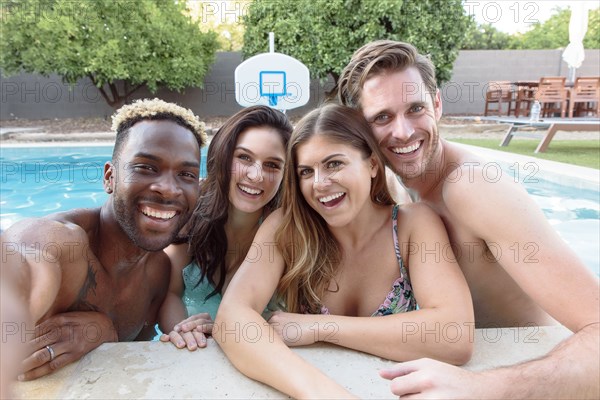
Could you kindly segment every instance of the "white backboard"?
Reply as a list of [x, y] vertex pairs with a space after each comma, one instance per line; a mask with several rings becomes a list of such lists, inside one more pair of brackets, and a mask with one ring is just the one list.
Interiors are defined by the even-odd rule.
[[235, 92], [236, 100], [241, 106], [266, 105], [279, 110], [289, 110], [305, 105], [310, 99], [310, 78], [308, 68], [299, 61], [292, 57], [280, 53], [272, 52], [257, 55], [250, 58], [239, 65], [235, 71]]

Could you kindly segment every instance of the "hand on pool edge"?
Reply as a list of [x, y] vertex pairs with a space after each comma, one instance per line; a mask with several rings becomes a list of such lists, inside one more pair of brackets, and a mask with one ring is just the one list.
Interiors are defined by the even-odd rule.
[[416, 398], [423, 399], [469, 399], [484, 398], [486, 394], [482, 374], [465, 370], [459, 367], [428, 358], [424, 358], [416, 360], [400, 363], [388, 368], [379, 371], [380, 376], [391, 381], [390, 388], [393, 394], [406, 399]]
[[22, 362], [22, 373], [17, 377], [21, 381], [27, 381], [36, 379], [49, 374], [67, 365], [80, 359], [85, 355], [102, 344], [108, 342], [118, 342], [118, 336], [110, 318], [103, 313], [91, 312], [69, 312], [54, 315], [36, 326], [33, 339], [27, 343], [30, 355]]

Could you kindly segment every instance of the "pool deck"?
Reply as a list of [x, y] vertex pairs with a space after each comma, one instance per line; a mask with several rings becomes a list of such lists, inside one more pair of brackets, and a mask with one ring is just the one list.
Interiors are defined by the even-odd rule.
[[[288, 397], [269, 387], [245, 377], [234, 368], [214, 341], [210, 340], [207, 348], [193, 352], [176, 349], [173, 345], [159, 342], [139, 342], [103, 344], [80, 360], [53, 374], [30, 382], [17, 382], [14, 388], [15, 394], [26, 399], [121, 399], [240, 398], [280, 399]], [[471, 361], [463, 367], [476, 371], [513, 364], [545, 355], [558, 343], [571, 334], [562, 326], [545, 327], [476, 329], [473, 335], [475, 351]], [[395, 363], [377, 357], [327, 344], [317, 344], [292, 350], [316, 366], [360, 398], [394, 398], [389, 389], [389, 382], [379, 377], [377, 371]], [[456, 337], [458, 330], [454, 326], [436, 331], [425, 331], [420, 334], [429, 340], [435, 340], [436, 336]], [[463, 328], [461, 334], [469, 334], [469, 329]]]
[[579, 189], [598, 190], [600, 183], [600, 170], [547, 160], [532, 157], [523, 155], [500, 151], [459, 143], [454, 143], [487, 160], [491, 160], [501, 162], [515, 167], [519, 169], [521, 177], [536, 178], [540, 178], [555, 183], [569, 186], [573, 186]]

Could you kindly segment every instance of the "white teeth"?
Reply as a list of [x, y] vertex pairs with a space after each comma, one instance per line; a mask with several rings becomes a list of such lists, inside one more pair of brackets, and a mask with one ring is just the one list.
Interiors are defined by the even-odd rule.
[[161, 211], [153, 209], [149, 207], [145, 207], [142, 211], [143, 214], [152, 217], [167, 220], [172, 218], [176, 215], [176, 211]]
[[341, 192], [334, 194], [318, 199], [320, 202], [325, 203], [331, 201], [340, 197], [344, 195], [346, 193], [342, 192]]
[[238, 183], [238, 187], [243, 191], [250, 194], [255, 195], [262, 193], [262, 190], [254, 189], [246, 186], [240, 185]]
[[395, 153], [400, 154], [404, 154], [412, 152], [416, 150], [421, 146], [421, 142], [418, 142], [413, 145], [406, 147], [400, 147], [392, 148], [392, 151]]

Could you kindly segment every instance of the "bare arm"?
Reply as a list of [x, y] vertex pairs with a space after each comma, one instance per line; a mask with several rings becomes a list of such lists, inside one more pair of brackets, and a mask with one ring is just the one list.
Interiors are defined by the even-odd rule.
[[599, 368], [600, 360], [598, 356], [600, 352], [600, 324], [595, 323], [580, 330], [575, 334], [561, 343], [549, 353], [546, 357], [511, 367], [502, 368], [481, 373], [492, 383], [491, 388], [495, 388], [506, 398], [537, 398], [596, 399], [600, 398], [600, 387]]
[[[275, 211], [260, 227], [254, 242], [262, 248], [262, 257], [252, 262], [244, 261], [232, 280], [220, 305], [212, 335], [233, 364], [243, 373], [251, 378], [267, 384], [295, 398], [348, 398], [352, 395], [321, 372], [289, 349], [270, 327], [260, 314], [264, 309], [275, 290], [284, 269], [283, 259], [274, 245], [274, 234], [280, 219], [280, 211]], [[253, 336], [251, 340], [243, 336], [242, 332], [250, 331], [242, 327], [252, 327]]]
[[[408, 265], [412, 287], [420, 310], [379, 317], [351, 317], [335, 315], [308, 315], [277, 313], [270, 319], [289, 345], [304, 345], [319, 341], [325, 341], [397, 361], [405, 361], [427, 356], [455, 364], [463, 364], [471, 358], [474, 323], [473, 308], [467, 284], [450, 249], [448, 237], [440, 218], [425, 205], [414, 204], [404, 208], [400, 230], [406, 230], [404, 236], [410, 237], [410, 242], [405, 242], [402, 253]], [[306, 338], [286, 337], [283, 327], [293, 322], [300, 326]], [[435, 248], [448, 249], [447, 253], [432, 252]], [[394, 332], [385, 335], [381, 332]]]
[[[538, 206], [520, 185], [505, 179], [495, 182], [486, 181], [482, 172], [476, 172], [472, 181], [464, 179], [454, 185], [446, 185], [447, 189], [444, 194], [448, 208], [454, 212], [466, 228], [470, 229], [475, 237], [483, 239], [500, 265], [531, 298], [555, 319], [575, 333], [591, 323], [599, 322], [600, 310], [598, 278], [588, 269], [551, 226]], [[467, 196], [463, 194], [477, 192], [477, 196]]]
[[[19, 327], [31, 325], [25, 300], [25, 294], [19, 286], [17, 278], [13, 271], [3, 267], [0, 271], [0, 326], [2, 326], [3, 337], [0, 350], [0, 398], [5, 399], [14, 398], [14, 394], [11, 390], [11, 385], [16, 379], [19, 369], [19, 364], [26, 355], [26, 347], [19, 329]], [[1, 253], [4, 254], [4, 247]]]
[[[84, 230], [77, 225], [42, 218], [25, 220], [14, 225], [2, 235], [2, 268], [12, 270], [19, 278], [19, 286], [23, 287], [27, 305], [35, 323], [34, 337], [28, 344], [29, 355], [23, 362], [21, 379], [25, 380], [34, 379], [52, 372], [80, 358], [104, 342], [118, 340], [110, 319], [104, 314], [97, 312], [64, 312], [75, 300], [88, 270], [88, 261], [86, 255], [88, 239]], [[84, 333], [92, 329], [95, 333], [94, 339], [90, 340]], [[50, 346], [53, 351], [53, 360], [46, 346]]]
[[87, 262], [84, 256], [88, 241], [85, 231], [78, 226], [45, 219], [28, 219], [17, 223], [2, 234], [2, 268], [8, 268], [14, 271], [18, 277], [20, 285], [26, 288], [29, 312], [33, 322], [37, 323], [45, 316], [51, 315], [55, 309], [66, 309], [75, 299], [87, 271]]
[[[169, 287], [168, 291], [159, 311], [159, 324], [161, 331], [166, 333], [160, 336], [160, 340], [164, 342], [171, 342], [178, 348], [186, 347], [191, 351], [207, 346], [206, 335], [211, 333], [212, 329], [212, 319], [208, 313], [201, 313], [188, 317], [188, 313], [182, 298], [184, 288], [184, 284], [182, 274], [183, 269], [191, 262], [191, 257], [189, 253], [187, 244], [170, 245], [165, 251], [169, 258], [171, 265], [171, 269]], [[188, 331], [182, 332], [178, 329], [181, 323], [192, 321], [196, 326]]]
[[[495, 183], [476, 181], [475, 185], [457, 185], [445, 193], [449, 206], [461, 214], [464, 222], [491, 246], [497, 246], [497, 253], [506, 255], [499, 260], [502, 266], [521, 287], [531, 297], [549, 314], [574, 332], [572, 336], [560, 344], [545, 357], [513, 366], [475, 373], [427, 360], [406, 363], [383, 373], [384, 378], [393, 379], [392, 389], [395, 394], [412, 393], [445, 398], [548, 398], [600, 398], [600, 344], [600, 331], [598, 324], [600, 309], [598, 278], [591, 273], [551, 227], [538, 207], [522, 188], [505, 181]], [[513, 247], [533, 246], [537, 251], [534, 257], [514, 257]], [[414, 384], [424, 379], [434, 383], [427, 386]], [[471, 198], [464, 196], [465, 190], [479, 194]], [[469, 385], [457, 385], [456, 382], [469, 382]]]
[[562, 342], [545, 357], [508, 367], [479, 372], [469, 371], [430, 359], [422, 359], [400, 364], [388, 369], [380, 371], [381, 376], [391, 380], [391, 389], [394, 394], [401, 396], [412, 394], [418, 397], [454, 399], [538, 399], [542, 398], [563, 399], [600, 399], [600, 381], [597, 373], [600, 361], [596, 358], [588, 355], [597, 355], [599, 350], [599, 324], [593, 324]]
[[168, 292], [159, 312], [159, 327], [164, 332], [171, 332], [176, 324], [188, 317], [186, 309], [181, 297], [183, 293], [184, 287], [182, 272], [184, 268], [191, 260], [187, 250], [188, 244], [170, 245], [165, 251], [169, 257], [171, 265], [170, 279]]

